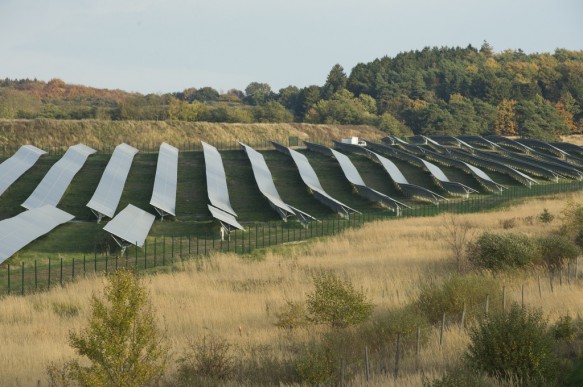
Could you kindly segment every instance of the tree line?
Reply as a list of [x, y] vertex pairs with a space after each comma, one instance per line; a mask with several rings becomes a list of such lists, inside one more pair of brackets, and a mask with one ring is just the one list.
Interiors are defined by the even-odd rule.
[[340, 64], [332, 67], [323, 85], [312, 85], [301, 88], [291, 85], [274, 92], [268, 83], [252, 82], [243, 90], [232, 89], [225, 92], [210, 87], [188, 88], [180, 92], [146, 95], [115, 90], [106, 90], [68, 84], [56, 78], [47, 82], [27, 79], [0, 81], [0, 118], [10, 119], [25, 118], [128, 120], [168, 120], [247, 123], [254, 122], [301, 122], [335, 124], [373, 125], [390, 134], [484, 134], [517, 135], [547, 139], [563, 134], [583, 132], [583, 51], [556, 49], [554, 53], [525, 53], [519, 49], [495, 53], [490, 44], [484, 42], [481, 47], [429, 47], [357, 64], [348, 75]]

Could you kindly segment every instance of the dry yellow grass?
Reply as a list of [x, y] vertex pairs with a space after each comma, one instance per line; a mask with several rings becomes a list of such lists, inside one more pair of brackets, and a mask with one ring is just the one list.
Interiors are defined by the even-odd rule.
[[[289, 335], [273, 326], [276, 312], [289, 300], [302, 300], [312, 289], [311, 272], [321, 269], [332, 270], [351, 279], [356, 288], [364, 288], [378, 310], [404, 305], [414, 300], [419, 291], [419, 285], [431, 277], [446, 276], [451, 269], [450, 250], [437, 236], [444, 219], [440, 216], [431, 218], [413, 218], [373, 223], [331, 238], [292, 245], [267, 253], [262, 261], [254, 261], [234, 255], [217, 255], [199, 262], [177, 263], [174, 273], [147, 276], [144, 280], [161, 321], [166, 325], [175, 358], [182, 353], [189, 338], [199, 337], [208, 332], [214, 332], [235, 345], [242, 360], [253, 358], [255, 348], [262, 347], [265, 353], [276, 359], [288, 357]], [[48, 362], [70, 357], [74, 354], [67, 344], [67, 335], [70, 329], [78, 330], [86, 323], [89, 312], [88, 301], [92, 293], [101, 291], [105, 279], [99, 277], [86, 279], [49, 292], [22, 297], [6, 297], [0, 301], [0, 385], [32, 385], [45, 380], [45, 368]], [[428, 330], [429, 339], [421, 351], [419, 371], [411, 355], [403, 359], [400, 378], [395, 384], [390, 375], [386, 377], [377, 376], [369, 385], [420, 386], [424, 375], [429, 378], [438, 376], [461, 355], [468, 342], [467, 333], [454, 325], [447, 328], [443, 348], [438, 347], [439, 333], [437, 329]], [[525, 288], [525, 303], [541, 308], [553, 319], [565, 314], [576, 315], [583, 307], [583, 289], [580, 282], [559, 286], [557, 278], [553, 293], [545, 276], [542, 280], [542, 297], [539, 296], [537, 275], [531, 273], [505, 276], [508, 298], [520, 302], [523, 283]], [[548, 231], [535, 218], [545, 207], [556, 216], [564, 206], [567, 197], [537, 199], [491, 213], [459, 215], [474, 226], [477, 234], [485, 230], [502, 231], [502, 220], [515, 219], [513, 231], [537, 235]], [[313, 331], [300, 330], [294, 333], [292, 339], [299, 342], [313, 339]], [[60, 305], [79, 311], [77, 315], [56, 312]], [[583, 194], [574, 194], [569, 198], [583, 202]], [[356, 385], [365, 384], [363, 375], [358, 375]]]
[[238, 140], [254, 145], [273, 140], [287, 143], [289, 136], [296, 136], [301, 140], [308, 140], [329, 142], [333, 139], [351, 136], [357, 136], [377, 141], [384, 134], [372, 126], [331, 125], [316, 125], [299, 123], [261, 124], [239, 124], [173, 121], [138, 121], [56, 120], [40, 119], [38, 120], [0, 120], [0, 146], [14, 146], [26, 144], [32, 144], [42, 148], [68, 146], [81, 142], [91, 146], [114, 146], [123, 142], [140, 147], [144, 145], [155, 147], [164, 141], [176, 146], [191, 143], [197, 143], [202, 140], [215, 144], [226, 143], [233, 144]]

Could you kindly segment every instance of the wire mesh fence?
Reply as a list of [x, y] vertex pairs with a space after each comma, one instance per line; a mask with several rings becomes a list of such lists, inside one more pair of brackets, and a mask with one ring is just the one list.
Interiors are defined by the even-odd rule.
[[202, 233], [179, 237], [164, 237], [148, 238], [143, 247], [129, 246], [123, 255], [107, 250], [94, 251], [91, 255], [81, 255], [75, 258], [49, 259], [17, 264], [13, 262], [0, 268], [0, 294], [22, 294], [43, 290], [91, 273], [107, 273], [120, 267], [144, 270], [171, 265], [185, 260], [201, 258], [217, 252], [243, 254], [250, 254], [255, 250], [282, 244], [307, 240], [312, 238], [335, 235], [347, 229], [359, 227], [369, 222], [385, 220], [397, 221], [405, 217], [434, 216], [443, 213], [470, 213], [491, 209], [512, 201], [535, 196], [574, 192], [583, 188], [583, 181], [539, 185], [531, 188], [521, 187], [513, 187], [500, 194], [483, 195], [468, 199], [456, 199], [445, 201], [437, 205], [426, 205], [404, 210], [399, 214], [386, 212], [364, 213], [354, 213], [345, 218], [339, 217], [313, 222], [305, 228], [296, 222], [285, 222], [281, 221], [244, 224], [245, 230], [234, 230], [226, 240], [221, 240], [218, 234]]

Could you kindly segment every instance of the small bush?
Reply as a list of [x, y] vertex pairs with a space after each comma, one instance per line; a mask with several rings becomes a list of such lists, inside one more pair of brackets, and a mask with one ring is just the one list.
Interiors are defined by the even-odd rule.
[[328, 324], [333, 328], [337, 329], [360, 323], [369, 318], [372, 312], [374, 307], [367, 299], [366, 295], [362, 292], [355, 290], [352, 284], [349, 280], [342, 280], [332, 273], [321, 271], [313, 277], [315, 288], [314, 292], [307, 295], [307, 307], [309, 319], [315, 323], [321, 323]]
[[568, 341], [573, 340], [580, 330], [578, 325], [573, 320], [569, 315], [565, 315], [560, 317], [558, 321], [551, 327], [551, 331], [555, 339], [560, 340]]
[[540, 248], [540, 252], [543, 263], [551, 270], [556, 270], [561, 268], [564, 264], [567, 261], [576, 259], [580, 252], [580, 250], [577, 245], [573, 241], [562, 235], [551, 235], [549, 236], [540, 238], [538, 241]]
[[306, 314], [306, 309], [304, 303], [300, 302], [288, 301], [286, 305], [281, 312], [277, 313], [276, 314], [277, 321], [274, 325], [280, 328], [289, 330], [291, 332], [293, 329], [303, 327], [308, 324], [308, 320]]
[[202, 337], [202, 341], [196, 342], [190, 342], [188, 352], [178, 359], [178, 383], [182, 385], [203, 384], [207, 384], [213, 381], [224, 380], [231, 376], [234, 369], [234, 358], [232, 354], [232, 346], [225, 340], [219, 337], [212, 335]]
[[552, 336], [547, 332], [547, 323], [540, 311], [531, 311], [514, 303], [508, 313], [497, 313], [479, 323], [470, 333], [470, 343], [466, 358], [470, 366], [476, 370], [484, 372], [491, 376], [507, 380], [518, 380], [523, 385], [551, 385], [557, 378], [557, 362], [554, 352]]
[[429, 321], [433, 323], [441, 321], [443, 313], [449, 315], [454, 314], [461, 315], [465, 303], [468, 313], [468, 319], [472, 316], [469, 309], [472, 306], [482, 304], [486, 301], [486, 297], [490, 295], [491, 301], [500, 294], [500, 288], [496, 281], [490, 278], [478, 275], [455, 275], [450, 277], [439, 285], [428, 283], [422, 286], [420, 294], [417, 301], [417, 306], [425, 315]]
[[396, 341], [397, 334], [401, 334], [401, 345], [406, 346], [416, 344], [416, 333], [418, 326], [422, 332], [426, 332], [425, 328], [429, 325], [428, 321], [424, 314], [415, 305], [411, 305], [396, 309], [388, 310], [374, 317], [371, 322], [363, 326], [361, 330], [362, 340], [370, 349], [379, 351], [385, 349], [388, 343], [392, 343]]
[[523, 267], [539, 259], [540, 255], [539, 246], [536, 239], [520, 234], [497, 234], [485, 232], [473, 243], [469, 245], [468, 252], [469, 260], [478, 267], [493, 270], [500, 270], [512, 267]]
[[496, 385], [481, 373], [468, 367], [461, 365], [455, 367], [447, 370], [445, 374], [440, 378], [430, 381], [424, 381], [424, 387], [492, 387]]
[[79, 306], [72, 304], [68, 303], [54, 302], [52, 305], [52, 309], [55, 314], [62, 318], [70, 318], [75, 317], [79, 314], [80, 310]]
[[551, 223], [554, 219], [556, 217], [547, 210], [549, 209], [544, 208], [542, 212], [538, 215], [537, 219], [541, 222], [545, 224]]
[[500, 224], [504, 230], [509, 229], [516, 227], [516, 218], [509, 218], [500, 221]]

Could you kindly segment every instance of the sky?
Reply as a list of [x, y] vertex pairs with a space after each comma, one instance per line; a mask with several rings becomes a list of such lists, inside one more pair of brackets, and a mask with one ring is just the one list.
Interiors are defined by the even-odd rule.
[[522, 49], [525, 53], [552, 52], [557, 48], [583, 51], [583, 0], [172, 0], [0, 0], [0, 78], [49, 80], [57, 77], [68, 83], [147, 94], [177, 92], [192, 87], [198, 88], [209, 86], [221, 91], [232, 89], [244, 90], [250, 82], [268, 83], [275, 92], [289, 85], [301, 87], [324, 84], [328, 73], [335, 64], [340, 64], [348, 75], [356, 64], [430, 46], [466, 47], [470, 44], [479, 48], [485, 40], [497, 51]]

